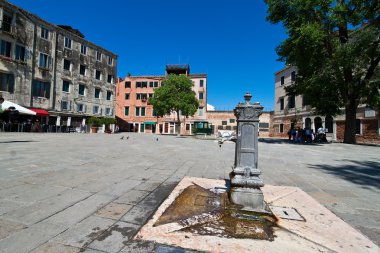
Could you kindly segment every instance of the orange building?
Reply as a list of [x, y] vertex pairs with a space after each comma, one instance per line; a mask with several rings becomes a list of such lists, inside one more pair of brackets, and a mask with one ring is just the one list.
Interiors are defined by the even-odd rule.
[[166, 65], [166, 75], [162, 76], [128, 76], [117, 81], [115, 113], [121, 131], [126, 131], [144, 133], [153, 133], [174, 134], [178, 132], [176, 124], [176, 113], [160, 118], [157, 117], [152, 106], [148, 104], [148, 100], [152, 97], [156, 88], [160, 87], [163, 79], [169, 74], [185, 74], [192, 80], [194, 84], [193, 88], [199, 101], [199, 106], [198, 110], [194, 116], [189, 118], [181, 117], [180, 133], [191, 135], [193, 127], [208, 127], [206, 111], [207, 99], [207, 74], [190, 74], [190, 69], [188, 64], [175, 64], [173, 65]]

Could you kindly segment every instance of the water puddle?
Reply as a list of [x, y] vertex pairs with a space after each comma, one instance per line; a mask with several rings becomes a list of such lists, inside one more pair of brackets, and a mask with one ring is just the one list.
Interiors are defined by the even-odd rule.
[[245, 238], [269, 240], [274, 240], [274, 227], [276, 227], [276, 217], [269, 213], [265, 214], [241, 210], [239, 206], [234, 205], [229, 202], [228, 193], [222, 189], [206, 189], [196, 185], [191, 185], [184, 190], [165, 211], [153, 226], [158, 226], [169, 223], [177, 223], [181, 225], [180, 231], [189, 232], [201, 235], [210, 235], [229, 238]]

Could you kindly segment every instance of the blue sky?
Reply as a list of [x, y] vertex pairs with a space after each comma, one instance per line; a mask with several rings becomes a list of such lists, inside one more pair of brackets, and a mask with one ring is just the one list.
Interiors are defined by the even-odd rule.
[[238, 102], [244, 101], [243, 96], [246, 91], [251, 91], [254, 101], [258, 101], [264, 106], [264, 110], [274, 110], [274, 73], [284, 67], [284, 63], [278, 62], [275, 48], [287, 36], [280, 25], [273, 25], [266, 21], [266, 6], [262, 0], [193, 0], [189, 1], [169, 0], [67, 0], [63, 1], [51, 0], [11, 0], [10, 2], [35, 14], [46, 20], [55, 24], [66, 24], [78, 29], [84, 34], [86, 39], [111, 51], [118, 55], [118, 76], [125, 77], [129, 71], [133, 75], [163, 75], [165, 70], [165, 64], [186, 63], [190, 64], [191, 73], [206, 73], [208, 77], [208, 103], [213, 105], [220, 110], [232, 110]]

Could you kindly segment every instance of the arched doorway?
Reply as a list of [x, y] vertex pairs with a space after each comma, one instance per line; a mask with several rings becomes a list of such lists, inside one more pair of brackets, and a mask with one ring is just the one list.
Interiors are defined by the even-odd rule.
[[320, 127], [324, 127], [322, 125], [322, 119], [320, 117], [316, 117], [314, 120], [314, 124], [315, 128], [314, 131], [316, 132]]
[[333, 133], [333, 117], [329, 116], [328, 115], [325, 119], [325, 128], [327, 129], [327, 133]]
[[311, 129], [311, 119], [310, 118], [306, 118], [305, 121], [305, 128], [307, 128]]

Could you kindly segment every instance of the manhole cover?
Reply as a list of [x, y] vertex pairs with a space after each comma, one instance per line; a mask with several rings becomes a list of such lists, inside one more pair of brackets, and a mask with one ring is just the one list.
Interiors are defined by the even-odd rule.
[[292, 220], [305, 221], [305, 220], [298, 212], [295, 208], [285, 207], [273, 206], [269, 206], [269, 207], [274, 215], [279, 218]]

